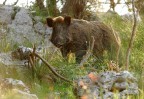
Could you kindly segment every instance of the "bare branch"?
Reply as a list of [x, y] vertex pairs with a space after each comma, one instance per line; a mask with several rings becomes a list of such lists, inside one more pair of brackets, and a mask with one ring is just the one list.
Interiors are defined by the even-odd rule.
[[38, 54], [37, 55], [38, 51], [36, 51], [36, 47], [34, 43], [33, 48], [33, 49], [21, 46], [19, 46], [19, 48], [15, 51], [14, 51], [11, 53], [13, 58], [23, 60], [28, 60], [28, 66], [32, 69], [32, 73], [34, 77], [34, 74], [38, 74], [37, 76], [39, 76], [39, 75], [37, 71], [38, 71], [39, 68], [36, 68], [36, 65], [37, 61], [35, 61], [40, 59], [50, 70], [54, 75], [68, 82], [72, 82], [71, 83], [73, 82], [65, 78], [56, 72], [55, 68], [52, 66], [44, 59], [39, 55]]
[[68, 82], [72, 82], [72, 81], [65, 78], [56, 72], [54, 68], [52, 67], [54, 66], [52, 66], [44, 59], [39, 55], [36, 53], [35, 52], [35, 56], [42, 60], [43, 63], [47, 65], [46, 66], [54, 73], [54, 75], [62, 79], [63, 80], [67, 81]]
[[13, 6], [15, 6], [18, 2], [20, 0], [16, 0], [18, 1], [14, 2]]
[[127, 51], [126, 56], [126, 70], [130, 69], [129, 68], [129, 59], [132, 47], [134, 40], [134, 38], [136, 34], [137, 24], [137, 20], [138, 12], [135, 11], [135, 9], [134, 0], [132, 0], [132, 7], [134, 19], [134, 21], [132, 30], [131, 37]]
[[6, 0], [3, 2], [3, 4], [4, 6], [7, 1], [8, 0]]

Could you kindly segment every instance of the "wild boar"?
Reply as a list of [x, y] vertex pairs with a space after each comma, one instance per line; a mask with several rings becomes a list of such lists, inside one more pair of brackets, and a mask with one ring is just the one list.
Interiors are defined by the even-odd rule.
[[73, 19], [69, 16], [64, 16], [66, 17], [58, 16], [60, 17], [50, 18], [51, 17], [46, 18], [47, 24], [48, 26], [53, 28], [53, 30], [50, 41], [57, 47], [61, 49], [60, 50], [62, 54], [62, 56], [66, 58], [69, 53], [75, 53], [76, 60], [79, 64], [83, 57], [86, 53], [89, 47], [93, 41], [92, 36], [94, 39], [94, 46], [92, 50], [93, 53], [96, 57], [101, 58], [102, 58], [105, 50], [111, 55], [110, 60], [112, 60], [116, 61], [117, 57], [118, 58], [120, 43], [120, 39], [117, 33], [116, 33], [111, 29], [103, 23], [98, 21], [88, 21], [80, 19]]

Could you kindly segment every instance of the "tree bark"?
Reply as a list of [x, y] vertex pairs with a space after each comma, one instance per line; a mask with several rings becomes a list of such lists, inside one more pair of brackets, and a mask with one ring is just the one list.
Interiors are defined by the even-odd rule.
[[62, 14], [65, 15], [69, 15], [75, 18], [79, 19], [83, 18], [86, 5], [87, 1], [88, 0], [66, 0], [66, 1], [63, 8], [62, 9]]

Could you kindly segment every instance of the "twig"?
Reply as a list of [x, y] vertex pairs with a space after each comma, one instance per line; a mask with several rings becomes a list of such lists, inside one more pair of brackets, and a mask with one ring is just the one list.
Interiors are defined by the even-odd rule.
[[132, 0], [132, 7], [134, 19], [134, 24], [133, 25], [131, 37], [127, 51], [126, 56], [126, 70], [128, 70], [129, 66], [129, 59], [132, 47], [134, 40], [135, 34], [136, 36], [137, 23], [137, 16], [138, 12], [135, 11], [134, 0]]
[[83, 58], [83, 59], [80, 64], [79, 66], [82, 67], [80, 66], [84, 66], [83, 65], [88, 59], [91, 55], [92, 53], [93, 47], [94, 49], [94, 44], [95, 40], [93, 36], [92, 37], [92, 43], [89, 48], [86, 54]]
[[47, 65], [46, 66], [52, 71], [53, 74], [54, 72], [54, 75], [68, 82], [71, 82], [72, 84], [72, 81], [67, 79], [56, 72], [54, 68], [52, 67], [54, 66], [52, 66], [44, 59], [39, 55], [36, 53], [35, 52], [35, 56], [42, 60], [43, 63]]
[[16, 0], [18, 1], [14, 2], [13, 6], [15, 6], [18, 2], [20, 0]]
[[35, 65], [36, 62], [36, 58], [35, 55], [36, 51], [36, 47], [34, 43], [33, 47], [33, 51], [31, 55], [32, 55], [32, 59]]

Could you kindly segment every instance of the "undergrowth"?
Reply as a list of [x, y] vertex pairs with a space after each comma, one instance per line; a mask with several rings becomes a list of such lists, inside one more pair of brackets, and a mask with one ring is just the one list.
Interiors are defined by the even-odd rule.
[[[73, 86], [70, 84], [58, 78], [53, 75], [52, 74], [47, 67], [43, 64], [39, 65], [42, 67], [36, 67], [40, 69], [39, 74], [41, 79], [43, 75], [51, 75], [55, 77], [55, 81], [40, 80], [38, 76], [33, 78], [31, 71], [26, 66], [25, 69], [21, 68], [17, 69], [16, 68], [15, 66], [11, 67], [6, 67], [2, 65], [4, 64], [0, 64], [0, 65], [2, 69], [0, 69], [0, 74], [4, 77], [9, 77], [22, 80], [23, 81], [29, 86], [31, 91], [36, 94], [39, 98], [40, 99], [75, 99], [75, 97], [73, 93]], [[95, 58], [94, 57], [90, 57], [89, 61], [82, 67], [78, 67], [78, 64], [76, 64], [74, 59], [69, 60], [69, 62], [62, 58], [62, 57], [59, 51], [56, 51], [53, 56], [47, 50], [45, 54], [43, 57], [44, 58], [55, 68], [58, 73], [71, 80], [73, 80], [79, 77], [86, 75], [90, 72], [95, 71], [95, 72], [99, 72], [107, 70], [107, 61], [104, 62], [106, 63], [99, 63], [95, 62]], [[143, 21], [139, 23], [135, 39], [130, 58], [130, 62], [129, 71], [133, 73], [136, 78], [138, 79], [138, 83], [140, 92], [139, 96], [135, 97], [131, 97], [131, 99], [144, 99], [144, 70], [144, 52], [143, 54], [144, 46], [144, 29], [144, 20], [141, 20]], [[119, 34], [122, 42], [121, 53], [121, 59], [123, 63], [124, 63], [125, 62], [126, 53], [131, 34], [132, 26], [132, 22], [122, 20], [120, 16], [114, 15], [116, 16], [105, 18], [103, 18], [104, 23], [105, 23], [110, 26], [111, 25]], [[8, 43], [6, 39], [3, 39], [0, 43], [0, 51], [3, 52], [7, 52], [11, 50], [16, 48], [18, 45], [13, 46], [9, 46], [12, 45]], [[124, 71], [125, 66], [124, 64], [122, 67]]]

